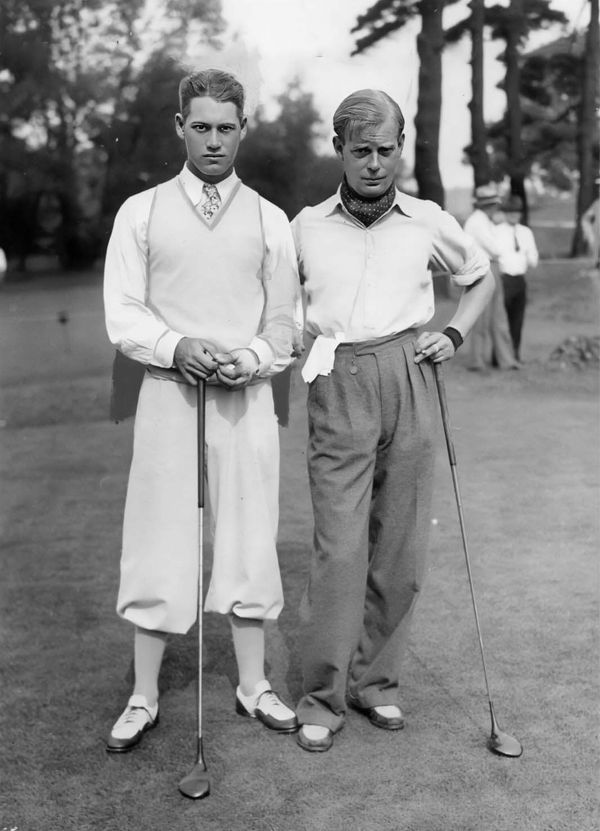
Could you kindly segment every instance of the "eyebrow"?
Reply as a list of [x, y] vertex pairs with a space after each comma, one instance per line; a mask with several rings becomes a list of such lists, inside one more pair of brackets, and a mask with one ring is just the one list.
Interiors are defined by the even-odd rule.
[[223, 126], [235, 126], [236, 121], [229, 121], [219, 122], [215, 124], [211, 124], [210, 122], [200, 119], [195, 119], [189, 122], [192, 125], [202, 125], [222, 127]]
[[378, 143], [366, 141], [364, 142], [351, 143], [352, 149], [359, 149], [368, 148], [372, 144], [376, 144], [379, 149], [384, 148], [388, 148], [392, 149], [397, 142], [391, 141]]

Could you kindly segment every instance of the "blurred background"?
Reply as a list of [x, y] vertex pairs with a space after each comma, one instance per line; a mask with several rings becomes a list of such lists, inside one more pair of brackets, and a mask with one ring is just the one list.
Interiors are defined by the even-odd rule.
[[407, 140], [401, 188], [439, 203], [463, 220], [470, 210], [473, 186], [492, 180], [526, 197], [528, 218], [544, 257], [580, 257], [590, 253], [578, 220], [598, 194], [598, 0], [291, 0], [2, 0], [0, 26], [0, 245], [9, 261], [4, 280], [14, 282], [45, 272], [66, 274], [100, 268], [115, 212], [126, 197], [173, 176], [183, 163], [182, 148], [174, 133], [178, 80], [190, 68], [211, 65], [232, 70], [248, 88], [250, 129], [236, 168], [245, 181], [293, 216], [301, 207], [328, 197], [338, 184], [340, 171], [331, 149], [331, 116], [339, 101], [353, 89], [374, 85], [398, 99], [407, 119]]

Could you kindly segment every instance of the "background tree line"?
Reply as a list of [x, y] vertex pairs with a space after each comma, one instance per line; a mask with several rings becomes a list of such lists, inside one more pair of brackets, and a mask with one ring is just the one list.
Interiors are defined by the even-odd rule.
[[[64, 269], [86, 267], [102, 255], [117, 206], [129, 195], [176, 174], [184, 155], [172, 129], [178, 82], [193, 45], [203, 42], [217, 46], [224, 27], [219, 0], [157, 0], [150, 17], [146, 0], [3, 0], [0, 12], [0, 244], [23, 271], [29, 255], [45, 251], [58, 255]], [[598, 164], [597, 104], [598, 0], [589, 0], [592, 21], [586, 34], [557, 41], [553, 47], [523, 56], [530, 31], [565, 22], [547, 0], [511, 0], [507, 7], [471, 0], [467, 17], [444, 31], [442, 10], [458, 0], [378, 0], [356, 21], [356, 52], [364, 51], [420, 15], [422, 27], [417, 39], [420, 67], [414, 174], [420, 196], [445, 203], [438, 160], [442, 50], [464, 36], [472, 43], [472, 140], [466, 152], [474, 170], [476, 184], [509, 175], [513, 192], [525, 193], [524, 183], [534, 163], [551, 185], [568, 190], [578, 181], [578, 216], [591, 203]], [[295, 82], [278, 98], [279, 115], [269, 121], [259, 109], [241, 151], [237, 168], [245, 180], [292, 216], [305, 204], [317, 202], [333, 191], [339, 178], [339, 167], [332, 155], [320, 156], [314, 148], [319, 119], [312, 97]], [[486, 34], [507, 44], [501, 59], [506, 63], [507, 114], [496, 124], [486, 125], [483, 118], [483, 41]], [[574, 239], [574, 253], [581, 251], [581, 241]]]
[[[451, 27], [444, 29], [443, 15], [445, 9], [456, 4], [458, 0], [377, 0], [357, 21], [353, 30], [357, 35], [355, 53], [363, 52], [405, 26], [416, 17], [420, 17], [421, 30], [417, 38], [417, 49], [420, 61], [418, 102], [416, 120], [415, 175], [421, 196], [444, 205], [444, 194], [439, 166], [439, 139], [442, 96], [442, 53], [445, 46], [466, 37], [471, 39], [471, 143], [465, 150], [473, 168], [476, 186], [509, 175], [511, 192], [523, 197], [526, 219], [528, 211], [525, 181], [534, 164], [540, 168], [551, 185], [568, 190], [575, 180], [578, 189], [576, 224], [572, 254], [584, 253], [579, 224], [581, 216], [597, 194], [599, 147], [597, 112], [599, 104], [598, 66], [600, 57], [598, 0], [589, 0], [590, 22], [585, 36], [558, 39], [551, 47], [524, 55], [530, 33], [568, 22], [564, 14], [552, 8], [551, 0], [509, 0], [508, 5], [486, 4], [484, 0], [469, 0], [467, 16]], [[486, 125], [484, 118], [484, 39], [487, 34], [491, 40], [499, 40], [505, 45], [500, 57], [506, 69], [503, 85], [506, 95], [505, 115], [497, 124]]]

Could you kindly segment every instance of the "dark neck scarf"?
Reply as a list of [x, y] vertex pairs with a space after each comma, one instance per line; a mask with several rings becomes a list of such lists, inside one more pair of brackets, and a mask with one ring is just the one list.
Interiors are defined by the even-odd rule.
[[342, 203], [345, 208], [352, 216], [360, 221], [364, 225], [368, 227], [387, 212], [392, 206], [394, 202], [396, 189], [394, 182], [385, 193], [378, 197], [370, 199], [363, 197], [354, 191], [348, 184], [344, 176], [341, 186], [340, 194]]

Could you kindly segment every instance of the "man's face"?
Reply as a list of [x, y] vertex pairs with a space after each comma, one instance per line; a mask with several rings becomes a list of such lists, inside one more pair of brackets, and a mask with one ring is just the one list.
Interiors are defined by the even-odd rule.
[[518, 224], [520, 220], [520, 211], [505, 210], [504, 214], [507, 222], [513, 226]]
[[335, 151], [343, 163], [344, 172], [348, 183], [352, 189], [360, 195], [369, 198], [379, 197], [386, 192], [395, 180], [398, 171], [405, 136], [398, 137], [398, 124], [392, 117], [388, 116], [380, 125], [347, 135], [343, 144], [337, 135], [333, 140]]
[[192, 171], [208, 182], [216, 183], [228, 177], [233, 167], [240, 143], [246, 134], [246, 119], [240, 122], [235, 104], [231, 102], [219, 102], [210, 97], [196, 97], [191, 100], [188, 116], [184, 121], [182, 114], [176, 114], [176, 129], [179, 136], [184, 139], [187, 151], [188, 165]]

